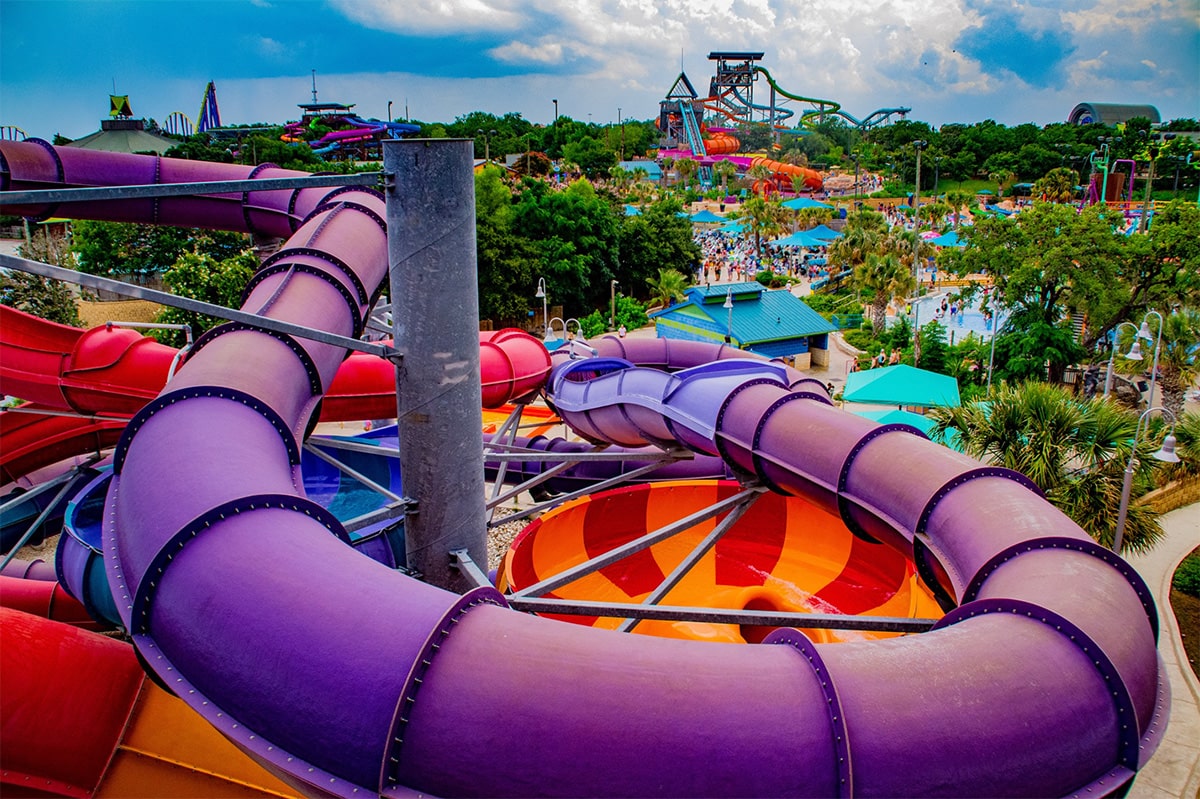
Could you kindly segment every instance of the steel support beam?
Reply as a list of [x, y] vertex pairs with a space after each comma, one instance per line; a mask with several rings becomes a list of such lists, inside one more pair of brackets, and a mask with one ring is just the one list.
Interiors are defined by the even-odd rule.
[[418, 504], [406, 517], [406, 563], [433, 584], [462, 593], [474, 584], [452, 565], [451, 550], [465, 549], [476, 562], [486, 562], [486, 521], [483, 453], [480, 443], [482, 424], [472, 141], [456, 139], [384, 141], [384, 170], [390, 177], [385, 190], [389, 257], [389, 297], [393, 307], [393, 338], [406, 357], [397, 370], [397, 418], [401, 468], [405, 493]]

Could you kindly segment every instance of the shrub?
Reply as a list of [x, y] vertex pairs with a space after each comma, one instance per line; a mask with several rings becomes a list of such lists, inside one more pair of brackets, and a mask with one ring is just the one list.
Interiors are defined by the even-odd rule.
[[1194, 597], [1200, 598], [1200, 550], [1195, 550], [1182, 561], [1173, 578], [1172, 587], [1176, 590]]

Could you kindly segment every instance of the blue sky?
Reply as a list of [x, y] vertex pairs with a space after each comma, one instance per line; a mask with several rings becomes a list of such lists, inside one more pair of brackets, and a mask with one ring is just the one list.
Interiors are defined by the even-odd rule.
[[281, 122], [299, 117], [297, 104], [310, 101], [314, 68], [320, 100], [354, 103], [361, 116], [384, 117], [390, 99], [394, 116], [445, 122], [472, 111], [517, 112], [537, 124], [551, 121], [556, 97], [560, 114], [601, 123], [627, 118], [650, 119], [682, 68], [701, 92], [713, 71], [706, 55], [712, 50], [764, 51], [763, 64], [789, 93], [832, 100], [859, 118], [880, 107], [911, 106], [911, 117], [937, 125], [990, 118], [1008, 124], [1062, 122], [1078, 101], [1154, 104], [1165, 118], [1200, 117], [1200, 14], [1196, 0], [0, 0], [0, 125], [16, 125], [32, 136], [86, 136], [107, 113], [109, 93], [128, 94], [135, 115], [163, 120], [174, 110], [196, 117], [206, 81], [214, 80], [225, 123]]

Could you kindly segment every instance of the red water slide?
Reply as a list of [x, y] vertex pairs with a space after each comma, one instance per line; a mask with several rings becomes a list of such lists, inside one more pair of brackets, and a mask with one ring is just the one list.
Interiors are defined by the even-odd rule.
[[[29, 401], [31, 413], [7, 412], [0, 416], [0, 483], [9, 482], [33, 470], [66, 458], [115, 445], [126, 421], [163, 388], [178, 351], [129, 329], [101, 326], [86, 331], [52, 322], [0, 305], [0, 392]], [[517, 329], [480, 333], [483, 406], [491, 409], [540, 389], [550, 368], [549, 354], [537, 339]], [[382, 358], [359, 352], [348, 357], [337, 371], [321, 409], [321, 422], [390, 418], [396, 414], [394, 365]], [[72, 412], [81, 416], [41, 415], [35, 411]]]

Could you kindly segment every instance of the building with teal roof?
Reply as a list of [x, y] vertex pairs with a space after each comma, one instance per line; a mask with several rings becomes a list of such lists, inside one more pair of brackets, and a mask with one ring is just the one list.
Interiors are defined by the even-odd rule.
[[836, 328], [788, 290], [769, 290], [757, 281], [706, 287], [698, 286], [687, 289], [686, 300], [648, 314], [655, 324], [658, 337], [730, 344], [768, 357], [790, 359], [797, 368], [828, 365], [828, 334]]

